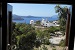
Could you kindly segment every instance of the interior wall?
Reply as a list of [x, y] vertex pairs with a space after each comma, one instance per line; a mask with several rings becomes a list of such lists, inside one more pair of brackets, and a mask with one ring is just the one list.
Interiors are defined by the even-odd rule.
[[[6, 44], [7, 42], [6, 50], [8, 50], [9, 46], [8, 48], [8, 44], [12, 43], [11, 42], [10, 38], [11, 38], [10, 34], [11, 36], [11, 30], [10, 32], [11, 28], [10, 30], [11, 26], [9, 25], [11, 25], [10, 21], [11, 22], [10, 20], [12, 19], [10, 19], [12, 15], [12, 6], [8, 4], [7, 5], [7, 39]], [[10, 50], [11, 50], [11, 49], [10, 48]]]
[[[0, 50], [2, 50], [2, 28], [1, 23], [2, 25], [1, 20], [0, 21]], [[0, 3], [0, 18], [2, 17], [2, 3]]]

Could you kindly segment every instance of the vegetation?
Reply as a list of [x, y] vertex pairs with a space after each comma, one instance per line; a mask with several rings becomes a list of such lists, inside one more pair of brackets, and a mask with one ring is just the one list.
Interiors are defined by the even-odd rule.
[[44, 44], [42, 48], [44, 50], [48, 50], [47, 47], [46, 48]]
[[58, 13], [59, 17], [60, 30], [64, 32], [65, 32], [66, 28], [67, 15], [67, 7], [65, 6], [66, 7], [62, 7], [58, 5], [55, 6], [56, 13]]
[[59, 46], [60, 46], [64, 47], [65, 45], [65, 41], [67, 40], [61, 40], [59, 44]]
[[41, 21], [39, 19], [37, 22], [36, 20], [36, 25], [40, 25]]
[[12, 40], [12, 46], [16, 45], [17, 46], [17, 50], [19, 49], [20, 50], [21, 49], [22, 50], [26, 49], [24, 50], [30, 50], [35, 46], [38, 48], [42, 43], [45, 44], [49, 45], [50, 43], [48, 39], [50, 38], [50, 36], [48, 32], [49, 31], [44, 30], [44, 31], [39, 30], [35, 30], [35, 28], [33, 27], [31, 27], [31, 25], [20, 23], [13, 23], [13, 27]]
[[13, 23], [13, 27], [12, 40], [12, 45], [16, 45], [17, 46], [17, 50], [19, 49], [20, 50], [29, 50], [33, 49], [34, 45], [35, 45], [36, 35], [35, 28], [31, 27], [30, 25], [19, 23], [17, 24]]
[[57, 26], [52, 26], [50, 27], [49, 27], [47, 31], [49, 32], [47, 33], [53, 33], [60, 30], [61, 29]]
[[[66, 29], [66, 27], [67, 15], [68, 12], [67, 11], [68, 8], [65, 6], [66, 7], [62, 7], [58, 5], [55, 6], [56, 12], [57, 14], [58, 12], [59, 18], [60, 30], [60, 32], [61, 30], [64, 36]], [[65, 40], [62, 40], [59, 45], [61, 46], [65, 46]]]
[[35, 45], [36, 48], [38, 48], [41, 44], [42, 43], [38, 40], [36, 40]]
[[38, 48], [42, 43], [45, 44], [49, 45], [50, 43], [48, 39], [50, 38], [50, 36], [47, 30], [41, 31], [43, 30], [39, 30], [37, 29], [36, 31], [34, 27], [30, 27], [32, 26], [28, 24], [18, 23], [13, 23], [13, 27], [12, 40], [12, 46], [16, 45], [17, 47], [17, 49], [25, 50], [23, 49], [28, 50], [29, 50], [33, 48], [35, 46]]
[[45, 44], [48, 45], [50, 44], [49, 40], [45, 39]]
[[42, 42], [40, 43], [49, 44], [50, 33], [49, 35], [48, 31], [44, 30], [45, 31], [37, 30], [36, 29], [37, 36], [36, 36], [39, 41], [40, 41]]
[[51, 49], [54, 50], [56, 50], [56, 48]]
[[[12, 30], [13, 30], [12, 35], [12, 46], [16, 45], [17, 46], [16, 50], [33, 50], [34, 45], [37, 49], [41, 44], [44, 44], [42, 49], [40, 50], [44, 49], [42, 50], [48, 50], [46, 46], [45, 48], [45, 45], [49, 45], [51, 43], [49, 41], [50, 37], [50, 33], [55, 33], [57, 31], [62, 31], [64, 34], [66, 26], [67, 14], [67, 7], [65, 7], [63, 8], [58, 5], [54, 8], [56, 8], [56, 13], [58, 13], [59, 17], [59, 22], [60, 26], [58, 27], [59, 26], [54, 26], [47, 28], [46, 27], [43, 31], [40, 29], [38, 29], [34, 30], [36, 29], [29, 24], [21, 23], [13, 23]], [[65, 40], [62, 40], [59, 45], [60, 46], [65, 46]], [[36, 25], [40, 25], [40, 21], [36, 21]], [[54, 47], [53, 50], [56, 50]], [[13, 48], [13, 50], [14, 50], [14, 49]]]

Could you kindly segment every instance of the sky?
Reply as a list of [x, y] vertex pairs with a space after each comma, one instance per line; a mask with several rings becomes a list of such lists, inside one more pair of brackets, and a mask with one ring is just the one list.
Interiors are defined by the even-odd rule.
[[[7, 3], [13, 6], [13, 11], [12, 9], [13, 12], [12, 13], [17, 15], [24, 16], [28, 16], [29, 15], [34, 16], [38, 16], [45, 17], [43, 16], [48, 17], [55, 15], [57, 15], [57, 13], [55, 13], [55, 8], [54, 7], [58, 4], [38, 4], [26, 3]], [[61, 5], [62, 7], [65, 6], [70, 7], [70, 5]]]

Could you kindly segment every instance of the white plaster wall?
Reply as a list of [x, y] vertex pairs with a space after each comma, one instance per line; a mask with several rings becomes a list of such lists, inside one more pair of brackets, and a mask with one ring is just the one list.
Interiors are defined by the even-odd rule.
[[34, 20], [30, 20], [30, 24], [34, 24]]

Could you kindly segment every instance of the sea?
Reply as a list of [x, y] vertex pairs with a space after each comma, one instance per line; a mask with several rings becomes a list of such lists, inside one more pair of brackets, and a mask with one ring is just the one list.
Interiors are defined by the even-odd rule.
[[24, 17], [23, 19], [25, 20], [12, 20], [12, 22], [21, 23], [23, 23], [30, 24], [30, 20], [34, 20], [34, 22], [38, 21], [38, 20], [42, 21], [40, 20], [44, 19], [48, 21], [51, 21], [58, 20], [58, 18], [54, 18], [48, 17]]

